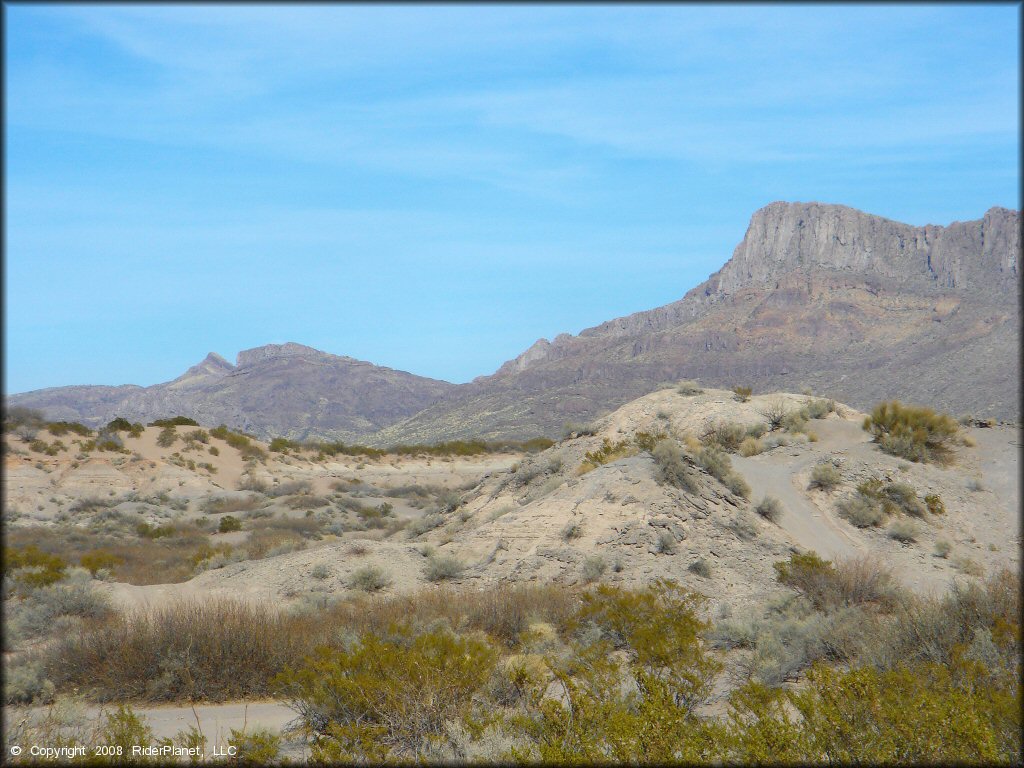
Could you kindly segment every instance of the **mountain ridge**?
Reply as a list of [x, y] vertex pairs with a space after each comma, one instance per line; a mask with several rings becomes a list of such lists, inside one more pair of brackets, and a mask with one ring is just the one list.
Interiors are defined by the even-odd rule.
[[[541, 339], [491, 373], [459, 386], [288, 342], [239, 351], [234, 365], [214, 352], [173, 381], [144, 388], [54, 388], [7, 397], [8, 403], [43, 408], [95, 424], [115, 415], [144, 418], [177, 414], [213, 419], [266, 436], [359, 440], [375, 444], [475, 437], [528, 437], [556, 432], [564, 420], [585, 420], [650, 391], [662, 382], [692, 377], [715, 387], [745, 383], [761, 388], [807, 385], [863, 408], [874, 400], [900, 396], [956, 411], [1017, 419], [1019, 374], [1006, 365], [1019, 343], [1020, 213], [994, 206], [979, 220], [916, 227], [835, 204], [774, 202], [755, 211], [742, 240], [722, 267], [675, 302], [607, 321], [579, 332]], [[279, 387], [292, 390], [302, 407], [270, 406], [260, 398]], [[958, 378], [942, 374], [949, 367], [969, 371]]]

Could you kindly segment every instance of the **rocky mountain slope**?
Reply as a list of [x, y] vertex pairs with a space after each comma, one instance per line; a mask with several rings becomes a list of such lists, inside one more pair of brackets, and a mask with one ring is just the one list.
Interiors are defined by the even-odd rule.
[[543, 339], [491, 376], [476, 380], [411, 418], [382, 431], [379, 442], [432, 440], [433, 436], [553, 434], [565, 420], [590, 418], [653, 389], [660, 382], [689, 377], [714, 386], [752, 385], [756, 391], [809, 388], [864, 409], [884, 398], [898, 397], [955, 412], [1018, 419], [1018, 390], [1020, 213], [993, 207], [982, 220], [916, 228], [837, 205], [774, 203], [755, 213], [745, 237], [723, 268], [676, 303], [603, 323], [574, 337], [564, 333], [550, 342]]
[[291, 344], [266, 346], [240, 353], [236, 366], [213, 354], [175, 381], [151, 387], [63, 387], [10, 396], [7, 403], [43, 409], [49, 417], [99, 424], [118, 414], [136, 420], [181, 413], [209, 425], [222, 422], [264, 437], [327, 438], [381, 445], [471, 437], [527, 438], [542, 434], [556, 436], [566, 421], [588, 421], [654, 389], [662, 382], [690, 378], [712, 386], [750, 385], [757, 391], [811, 389], [863, 409], [893, 396], [960, 414], [1019, 420], [1020, 212], [993, 207], [981, 220], [918, 228], [837, 205], [778, 202], [756, 211], [744, 238], [722, 269], [672, 304], [612, 320], [573, 336], [566, 334], [538, 342], [494, 373], [464, 385], [452, 385]]
[[222, 423], [264, 437], [355, 439], [421, 410], [455, 387], [451, 384], [320, 351], [298, 344], [268, 345], [239, 352], [235, 366], [214, 352], [173, 381], [148, 387], [66, 387], [46, 389], [7, 398], [9, 404], [42, 409], [51, 420], [76, 420], [93, 426], [103, 424], [116, 416], [142, 421], [182, 414], [210, 426]]

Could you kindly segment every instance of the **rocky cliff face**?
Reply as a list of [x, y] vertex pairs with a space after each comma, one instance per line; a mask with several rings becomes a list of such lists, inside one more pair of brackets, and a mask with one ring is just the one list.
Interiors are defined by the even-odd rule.
[[751, 385], [758, 391], [812, 389], [862, 409], [891, 397], [962, 413], [1018, 420], [1020, 288], [1020, 212], [993, 207], [981, 220], [917, 228], [841, 206], [815, 203], [773, 203], [754, 213], [745, 236], [722, 269], [669, 305], [610, 321], [572, 336], [563, 333], [550, 342], [542, 339], [491, 375], [457, 386], [322, 352], [298, 344], [268, 345], [239, 353], [235, 366], [213, 353], [173, 382], [145, 388], [77, 387], [38, 391], [8, 398], [9, 403], [42, 408], [53, 418], [71, 418], [96, 424], [118, 415], [140, 420], [181, 413], [207, 424], [224, 423], [264, 436], [319, 437], [384, 444], [470, 437], [527, 437], [557, 434], [565, 420], [586, 420], [651, 391], [661, 383], [690, 377], [710, 386]]
[[863, 409], [893, 396], [961, 413], [1018, 419], [1018, 385], [1020, 214], [994, 207], [981, 220], [918, 228], [841, 206], [812, 203], [773, 203], [755, 213], [745, 236], [723, 268], [675, 303], [603, 323], [574, 337], [563, 334], [550, 343], [543, 339], [491, 376], [478, 379], [444, 401], [378, 434], [377, 441], [427, 440], [435, 436], [554, 434], [562, 421], [588, 418], [650, 391], [660, 383], [690, 377], [712, 386], [752, 385], [759, 390], [812, 388]]

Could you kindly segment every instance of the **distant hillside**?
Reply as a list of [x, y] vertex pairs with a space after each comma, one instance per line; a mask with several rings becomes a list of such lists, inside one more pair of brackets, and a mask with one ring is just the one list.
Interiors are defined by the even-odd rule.
[[78, 420], [90, 425], [104, 424], [115, 416], [144, 421], [172, 415], [186, 415], [206, 425], [226, 424], [264, 438], [281, 435], [294, 439], [322, 437], [351, 440], [374, 432], [431, 404], [456, 385], [322, 352], [299, 344], [289, 343], [281, 345], [269, 345], [239, 352], [235, 366], [214, 352], [173, 381], [148, 387], [60, 387], [11, 396], [9, 404], [42, 409], [50, 419]]

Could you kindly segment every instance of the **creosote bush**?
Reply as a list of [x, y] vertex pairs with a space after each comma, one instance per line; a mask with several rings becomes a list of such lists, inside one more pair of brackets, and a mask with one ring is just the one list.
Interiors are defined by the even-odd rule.
[[903, 405], [897, 401], [878, 403], [864, 422], [863, 428], [873, 434], [875, 441], [883, 451], [916, 462], [938, 461], [943, 462], [950, 460], [952, 446], [959, 437], [959, 425], [955, 419], [946, 414], [938, 413], [929, 408]]
[[752, 388], [748, 386], [735, 386], [732, 390], [736, 399], [740, 402], [748, 402], [752, 393]]

